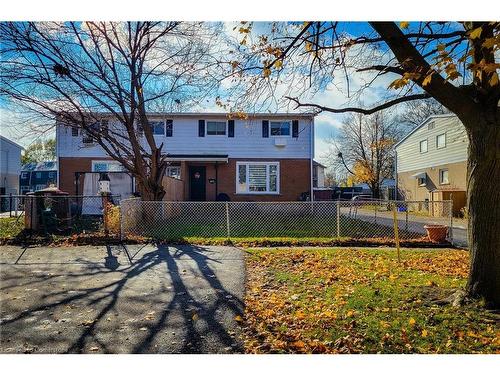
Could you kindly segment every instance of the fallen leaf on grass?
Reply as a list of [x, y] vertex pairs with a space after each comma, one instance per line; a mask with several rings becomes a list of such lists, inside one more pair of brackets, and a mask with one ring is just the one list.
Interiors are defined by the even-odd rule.
[[243, 323], [243, 319], [240, 315], [236, 315], [234, 319], [236, 321], [241, 323], [242, 321]]

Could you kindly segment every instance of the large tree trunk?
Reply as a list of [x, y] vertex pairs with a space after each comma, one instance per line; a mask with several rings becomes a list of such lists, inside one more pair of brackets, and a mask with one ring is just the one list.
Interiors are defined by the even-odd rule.
[[154, 178], [148, 178], [143, 180], [140, 178], [137, 180], [138, 184], [138, 189], [141, 195], [141, 199], [144, 201], [159, 201], [163, 199], [166, 193], [164, 188], [161, 183], [161, 181], [158, 183]]
[[485, 299], [488, 308], [500, 308], [500, 170], [500, 123], [495, 115], [482, 115], [472, 119], [465, 121], [470, 143], [469, 150], [467, 175], [468, 179], [468, 238], [471, 261], [467, 290], [470, 296]]

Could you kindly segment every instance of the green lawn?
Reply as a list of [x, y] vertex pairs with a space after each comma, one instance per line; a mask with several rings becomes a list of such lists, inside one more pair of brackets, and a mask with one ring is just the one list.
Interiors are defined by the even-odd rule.
[[465, 285], [469, 259], [467, 252], [456, 250], [402, 250], [402, 263], [398, 264], [394, 249], [354, 249], [350, 248], [296, 249], [250, 249], [247, 259], [247, 287], [245, 325], [247, 351], [251, 353], [294, 353], [298, 352], [331, 353], [492, 353], [500, 351], [499, 316], [482, 309], [480, 302], [469, 303], [461, 307], [444, 306], [436, 303]]
[[[198, 218], [186, 215], [163, 220], [149, 216], [140, 221], [138, 233], [146, 237], [165, 240], [192, 237], [218, 237], [241, 238], [278, 237], [301, 238], [313, 237], [332, 238], [337, 237], [337, 226], [335, 214], [329, 217], [321, 216], [317, 217], [311, 216], [273, 216], [262, 219], [234, 218], [230, 220], [229, 229], [229, 236], [227, 236], [227, 224], [223, 216]], [[339, 229], [342, 237], [347, 238], [393, 238], [393, 228], [353, 218], [342, 216]], [[421, 238], [423, 234], [400, 229], [400, 238]]]
[[16, 218], [18, 217], [7, 217], [5, 218], [0, 218], [0, 238], [13, 238], [20, 234], [24, 228], [24, 217]]

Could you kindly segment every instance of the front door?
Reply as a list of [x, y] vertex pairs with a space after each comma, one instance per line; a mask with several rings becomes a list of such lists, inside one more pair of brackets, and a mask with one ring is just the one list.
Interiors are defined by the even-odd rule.
[[190, 186], [190, 201], [206, 201], [206, 166], [189, 166]]

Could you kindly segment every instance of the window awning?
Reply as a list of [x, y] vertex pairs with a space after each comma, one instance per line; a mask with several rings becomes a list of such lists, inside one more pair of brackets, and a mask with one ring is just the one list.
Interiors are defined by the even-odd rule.
[[418, 172], [420, 173], [413, 174], [411, 177], [416, 179], [421, 178], [426, 178], [426, 172]]
[[203, 162], [228, 162], [228, 155], [226, 154], [170, 154], [166, 154], [166, 161], [182, 161]]

